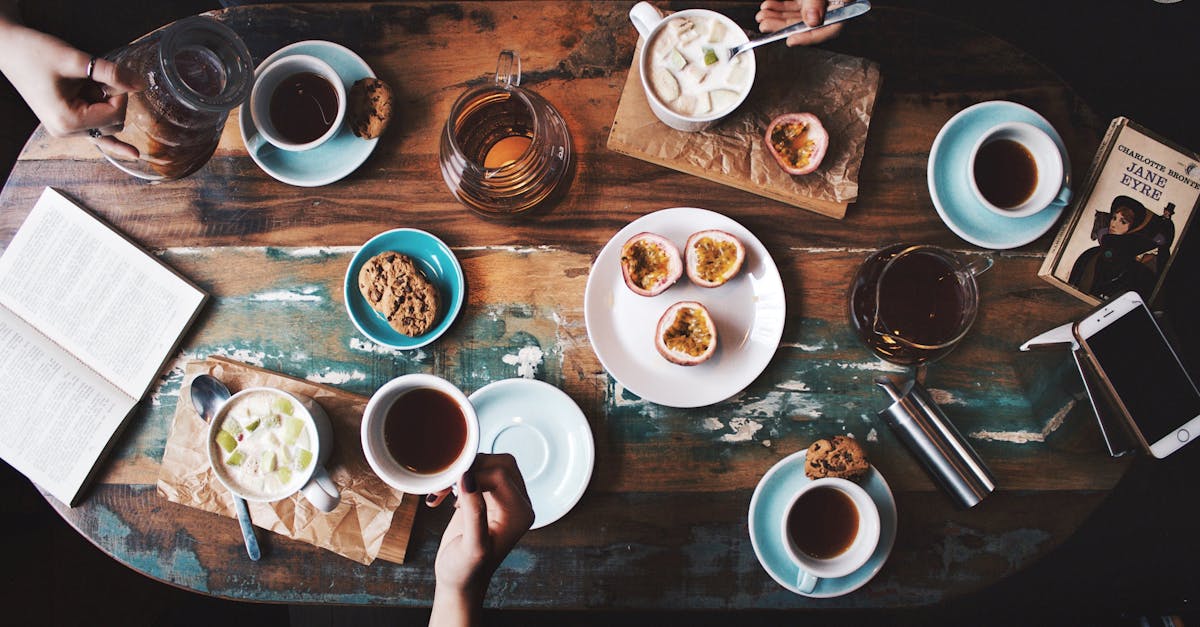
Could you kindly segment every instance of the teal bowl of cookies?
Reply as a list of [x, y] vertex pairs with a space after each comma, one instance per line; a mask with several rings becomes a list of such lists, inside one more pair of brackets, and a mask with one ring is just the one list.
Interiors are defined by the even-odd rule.
[[461, 310], [465, 295], [465, 281], [461, 267], [455, 255], [442, 240], [423, 230], [408, 228], [396, 228], [379, 234], [367, 241], [353, 257], [347, 269], [344, 287], [344, 299], [349, 317], [360, 333], [378, 344], [401, 350], [416, 349], [435, 341], [450, 327]]

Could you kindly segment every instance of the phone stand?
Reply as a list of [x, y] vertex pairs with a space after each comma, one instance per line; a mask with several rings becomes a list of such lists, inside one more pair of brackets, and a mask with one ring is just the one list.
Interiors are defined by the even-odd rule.
[[1073, 333], [1073, 322], [1069, 322], [1032, 338], [1020, 347], [1020, 351], [1065, 349], [1070, 350], [1081, 377], [1086, 392], [1097, 419], [1100, 431], [1111, 456], [1119, 457], [1137, 450], [1136, 442], [1128, 431], [1120, 407], [1102, 385], [1100, 375], [1092, 361], [1081, 349]]

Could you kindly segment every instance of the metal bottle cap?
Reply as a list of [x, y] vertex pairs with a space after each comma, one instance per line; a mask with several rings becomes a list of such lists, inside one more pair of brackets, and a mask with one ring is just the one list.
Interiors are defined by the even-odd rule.
[[915, 380], [909, 380], [897, 388], [890, 378], [881, 376], [874, 382], [887, 392], [894, 404], [878, 413], [917, 458], [936, 483], [942, 487], [961, 508], [971, 508], [995, 489], [995, 479], [978, 455], [943, 413], [924, 388]]

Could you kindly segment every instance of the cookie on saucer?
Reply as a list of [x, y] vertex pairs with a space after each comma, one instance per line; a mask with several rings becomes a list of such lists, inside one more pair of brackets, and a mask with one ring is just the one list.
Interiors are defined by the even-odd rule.
[[848, 479], [856, 479], [866, 474], [870, 467], [865, 451], [855, 439], [845, 436], [833, 436], [813, 442], [808, 449], [805, 462], [805, 473], [808, 478], [813, 479], [828, 477], [836, 477]]
[[360, 291], [370, 306], [384, 316], [391, 327], [400, 333], [412, 337], [420, 336], [432, 329], [437, 321], [440, 296], [437, 289], [410, 257], [394, 251], [387, 251], [369, 259], [362, 267], [357, 278]]
[[393, 95], [387, 84], [376, 78], [368, 77], [355, 81], [348, 94], [347, 119], [351, 129], [356, 136], [366, 139], [372, 139], [381, 135], [386, 128], [392, 115], [392, 105]]

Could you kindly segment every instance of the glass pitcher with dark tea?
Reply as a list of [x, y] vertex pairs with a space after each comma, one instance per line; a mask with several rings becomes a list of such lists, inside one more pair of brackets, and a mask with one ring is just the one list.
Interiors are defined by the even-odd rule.
[[489, 216], [513, 216], [557, 200], [569, 185], [573, 158], [570, 134], [561, 115], [551, 104], [534, 92], [519, 87], [521, 75], [519, 54], [507, 50], [500, 53], [495, 80], [488, 84], [468, 90], [453, 104], [442, 134], [440, 146], [440, 165], [443, 176], [451, 192], [458, 201], [478, 213]]
[[849, 298], [850, 322], [862, 341], [883, 360], [902, 365], [915, 365], [938, 359], [948, 354], [970, 329], [978, 311], [978, 288], [975, 277], [990, 268], [994, 262], [988, 256], [966, 263], [950, 252], [936, 246], [897, 244], [883, 249], [870, 256], [859, 268], [851, 284]]
[[133, 176], [154, 181], [178, 179], [193, 173], [207, 162], [217, 147], [229, 112], [248, 96], [253, 80], [253, 68], [249, 51], [236, 33], [213, 18], [196, 16], [177, 21], [106, 56], [132, 74], [140, 84], [141, 89], [128, 95], [124, 127], [112, 137], [125, 145], [120, 149], [100, 147], [101, 152], [115, 166]]

